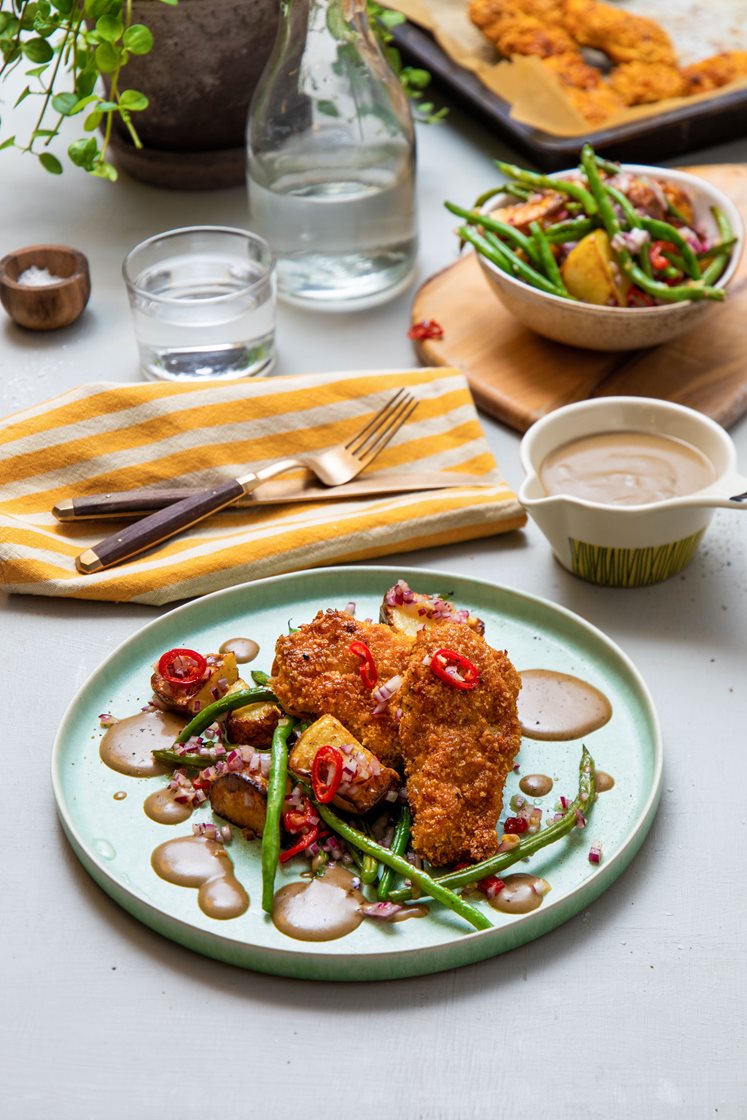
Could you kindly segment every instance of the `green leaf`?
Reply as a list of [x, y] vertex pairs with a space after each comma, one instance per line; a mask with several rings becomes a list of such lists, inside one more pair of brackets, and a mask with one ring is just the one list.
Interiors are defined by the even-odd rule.
[[90, 169], [92, 175], [111, 181], [117, 181], [118, 175], [115, 167], [107, 161], [103, 160]]
[[85, 118], [83, 126], [84, 130], [88, 132], [94, 131], [97, 129], [103, 118], [103, 114], [98, 111], [94, 111]]
[[61, 163], [52, 153], [44, 152], [38, 156], [39, 161], [43, 168], [48, 172], [55, 175], [60, 175], [63, 171]]
[[96, 63], [101, 73], [113, 73], [119, 65], [120, 59], [120, 51], [111, 43], [106, 42], [101, 44], [96, 48], [95, 55]]
[[48, 42], [41, 38], [34, 38], [23, 44], [21, 48], [24, 55], [32, 62], [41, 63], [50, 61], [53, 56], [53, 52], [52, 48]]
[[109, 100], [100, 100], [97, 107], [100, 111], [105, 112], [110, 112], [118, 109], [118, 105], [117, 102]]
[[335, 103], [330, 100], [321, 100], [316, 103], [317, 110], [323, 114], [328, 116], [335, 117], [339, 116], [339, 111]]
[[91, 104], [98, 101], [98, 98], [96, 94], [91, 94], [79, 99], [76, 103], [74, 111], [76, 113], [80, 112]]
[[123, 43], [125, 48], [133, 54], [138, 55], [143, 55], [148, 53], [152, 50], [154, 43], [153, 35], [146, 26], [139, 24], [134, 24], [124, 33]]
[[0, 143], [0, 150], [2, 150], [11, 147], [15, 144], [16, 136], [12, 136]]
[[98, 78], [98, 74], [94, 65], [79, 72], [76, 79], [75, 86], [76, 93], [82, 98], [91, 95], [96, 85]]
[[43, 65], [30, 69], [25, 72], [27, 77], [33, 78], [35, 79], [40, 77], [48, 68], [48, 64], [43, 64]]
[[97, 140], [92, 137], [86, 140], [78, 140], [68, 146], [68, 156], [74, 164], [87, 170], [91, 170], [99, 153]]
[[26, 86], [16, 100], [14, 104], [14, 108], [21, 104], [30, 94], [31, 96], [31, 90], [29, 86]]
[[98, 35], [103, 42], [116, 43], [123, 33], [124, 27], [122, 21], [117, 17], [109, 15], [102, 15], [96, 22], [96, 31]]
[[44, 129], [38, 128], [33, 130], [31, 137], [33, 139], [48, 139], [57, 135], [57, 130], [53, 129]]
[[84, 8], [86, 16], [90, 19], [96, 21], [102, 16], [107, 14], [110, 10], [112, 6], [110, 0], [85, 0]]
[[72, 92], [65, 92], [55, 95], [52, 99], [52, 105], [55, 111], [64, 116], [70, 116], [75, 112], [79, 100], [76, 94]]
[[65, 15], [69, 15], [72, 10], [74, 0], [51, 0], [52, 7], [62, 14]]
[[141, 111], [147, 108], [149, 103], [147, 96], [137, 90], [131, 89], [125, 89], [120, 96], [120, 106], [129, 111]]

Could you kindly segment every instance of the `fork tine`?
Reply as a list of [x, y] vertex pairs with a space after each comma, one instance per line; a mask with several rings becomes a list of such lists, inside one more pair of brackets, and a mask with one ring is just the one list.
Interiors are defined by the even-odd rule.
[[405, 388], [400, 388], [397, 392], [367, 423], [362, 429], [355, 433], [345, 445], [346, 449], [355, 454], [355, 446], [359, 445], [359, 441], [365, 440], [368, 435], [378, 428], [380, 424], [384, 421], [392, 410], [396, 410], [397, 404], [406, 393]]
[[408, 393], [405, 398], [400, 401], [395, 411], [387, 416], [384, 422], [375, 431], [371, 433], [355, 453], [358, 459], [368, 464], [388, 445], [399, 430], [410, 417], [416, 408], [418, 402]]

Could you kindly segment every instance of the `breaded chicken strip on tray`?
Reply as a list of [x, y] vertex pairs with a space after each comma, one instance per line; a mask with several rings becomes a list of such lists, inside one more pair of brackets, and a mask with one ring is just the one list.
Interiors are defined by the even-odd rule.
[[[520, 686], [519, 676], [505, 653], [492, 649], [481, 636], [463, 624], [445, 621], [419, 631], [413, 646], [408, 667], [397, 697], [402, 713], [398, 728], [407, 781], [407, 795], [414, 819], [412, 838], [414, 850], [435, 866], [479, 861], [495, 853], [499, 844], [496, 827], [502, 808], [504, 782], [521, 744], [516, 702]], [[432, 658], [439, 651], [448, 651], [470, 661], [480, 677], [474, 687], [460, 687], [445, 680], [451, 666], [459, 670], [459, 661], [446, 657], [435, 659], [443, 675], [437, 675]]]
[[365, 682], [365, 662], [361, 653], [350, 650], [351, 644], [360, 643], [369, 651], [378, 686], [404, 672], [410, 655], [412, 638], [382, 624], [359, 620], [343, 611], [329, 609], [319, 612], [313, 620], [292, 633], [277, 640], [270, 686], [287, 712], [297, 715], [332, 715], [385, 765], [396, 766], [401, 763], [398, 729], [392, 704], [374, 715], [377, 705], [370, 682]]

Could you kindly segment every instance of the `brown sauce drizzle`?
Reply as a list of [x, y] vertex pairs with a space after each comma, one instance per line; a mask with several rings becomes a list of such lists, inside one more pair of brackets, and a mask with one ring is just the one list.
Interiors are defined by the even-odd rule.
[[168, 773], [171, 767], [153, 759], [151, 752], [155, 749], [170, 747], [185, 724], [185, 720], [173, 713], [150, 709], [117, 721], [107, 729], [101, 741], [99, 751], [102, 761], [113, 770], [131, 777], [150, 777]]
[[388, 919], [384, 919], [394, 924], [414, 918], [422, 918], [428, 916], [430, 912], [429, 907], [423, 904], [417, 905], [410, 904], [395, 913]]
[[127, 795], [125, 791], [118, 791], [113, 794], [113, 799], [119, 801], [125, 799]]
[[174, 793], [168, 786], [154, 791], [145, 799], [143, 807], [146, 815], [155, 822], [166, 825], [181, 823], [189, 819], [192, 814], [193, 806], [189, 803], [180, 802], [175, 799]]
[[356, 930], [364, 918], [359, 908], [366, 902], [363, 896], [353, 885], [353, 876], [346, 870], [340, 867], [330, 867], [322, 877], [315, 877], [307, 881], [288, 884], [275, 893], [271, 918], [279, 931], [295, 939], [309, 941], [327, 941], [342, 937]]
[[530, 797], [543, 797], [550, 793], [554, 784], [553, 779], [547, 775], [541, 774], [530, 774], [521, 778], [519, 785], [522, 792]]
[[162, 879], [177, 885], [198, 888], [198, 903], [202, 911], [210, 917], [222, 920], [238, 917], [249, 908], [249, 896], [234, 874], [233, 864], [224, 846], [218, 842], [203, 836], [186, 836], [167, 841], [156, 848], [152, 853], [151, 862], [153, 869]]
[[236, 637], [227, 640], [220, 645], [219, 650], [221, 654], [233, 653], [238, 664], [248, 663], [256, 658], [260, 648], [257, 642], [252, 639], [240, 637]]
[[504, 888], [490, 901], [490, 905], [495, 909], [507, 914], [526, 914], [540, 907], [543, 900], [544, 894], [540, 891], [536, 890], [534, 884], [540, 882], [536, 876], [527, 874], [515, 874], [506, 876], [503, 880]]
[[550, 670], [531, 669], [520, 672], [522, 686], [518, 700], [518, 710], [522, 733], [528, 738], [538, 740], [564, 741], [579, 738], [601, 727], [608, 722], [612, 714], [612, 707], [606, 696], [591, 684], [571, 675]]
[[595, 791], [598, 793], [605, 792], [613, 788], [615, 784], [614, 778], [606, 772], [598, 770], [595, 773]]

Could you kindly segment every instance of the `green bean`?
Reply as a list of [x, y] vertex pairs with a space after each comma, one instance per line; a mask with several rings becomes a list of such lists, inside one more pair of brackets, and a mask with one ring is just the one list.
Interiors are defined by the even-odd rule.
[[499, 192], [513, 196], [522, 201], [526, 201], [530, 198], [534, 196], [537, 192], [531, 188], [523, 186], [517, 183], [505, 183], [499, 188]]
[[253, 670], [250, 675], [255, 685], [261, 687], [267, 686], [270, 680], [270, 675], [265, 672], [258, 670]]
[[458, 232], [462, 239], [469, 242], [484, 256], [502, 270], [523, 280], [527, 283], [548, 293], [558, 296], [562, 296], [563, 292], [528, 264], [519, 258], [506, 246], [501, 243], [492, 243], [467, 227], [461, 227]]
[[595, 153], [594, 156], [597, 167], [608, 174], [615, 175], [619, 174], [621, 170], [621, 164], [606, 159], [600, 156]]
[[[643, 269], [635, 263], [630, 253], [625, 248], [615, 250], [619, 265], [632, 281], [644, 291], [664, 301], [671, 302], [708, 299], [723, 300], [724, 294], [722, 290], [705, 285], [701, 280], [691, 285], [670, 286], [648, 277]], [[622, 229], [612, 206], [611, 197], [602, 182], [590, 144], [585, 144], [582, 150], [582, 164], [592, 193], [598, 206], [600, 220], [611, 242]]]
[[176, 743], [183, 743], [193, 736], [198, 734], [210, 725], [215, 719], [219, 715], [251, 703], [263, 701], [277, 702], [277, 698], [273, 692], [264, 686], [251, 689], [245, 689], [238, 692], [228, 693], [197, 713], [193, 718], [181, 731], [176, 738]]
[[[731, 250], [727, 252], [722, 250], [716, 254], [703, 272], [702, 277], [703, 282], [707, 284], [714, 283], [722, 274], [725, 269], [731, 255]], [[726, 243], [733, 239], [733, 232], [726, 216], [719, 207], [712, 207], [712, 213], [717, 224], [722, 242]]]
[[685, 225], [689, 225], [690, 220], [676, 205], [667, 195], [666, 198], [666, 202], [667, 212], [669, 215], [677, 220], [682, 221]]
[[655, 239], [669, 242], [675, 245], [679, 250], [685, 265], [685, 271], [692, 279], [699, 280], [701, 276], [700, 264], [691, 246], [677, 229], [670, 224], [653, 218], [640, 217], [640, 226], [645, 230]]
[[596, 213], [598, 208], [597, 203], [591, 193], [578, 183], [560, 179], [523, 169], [515, 165], [499, 161], [495, 161], [498, 168], [507, 178], [540, 189], [567, 194], [579, 202], [588, 216]]
[[[354, 847], [351, 852], [359, 870], [359, 876], [362, 882], [368, 884], [373, 884], [377, 879], [380, 871], [378, 860], [372, 856], [358, 851]], [[359, 818], [354, 822], [359, 831], [372, 838], [372, 832], [369, 823]]]
[[551, 244], [561, 244], [566, 242], [579, 240], [595, 229], [594, 220], [584, 217], [560, 222], [544, 227], [544, 235]]
[[201, 769], [214, 765], [217, 759], [208, 755], [203, 755], [196, 753], [190, 753], [180, 754], [172, 749], [156, 749], [152, 751], [153, 758], [167, 764], [177, 766], [184, 766]]
[[[411, 814], [408, 804], [403, 804], [395, 830], [390, 851], [398, 856], [404, 856], [409, 843], [411, 826]], [[377, 898], [381, 901], [387, 901], [395, 879], [395, 873], [392, 868], [387, 866], [383, 868], [377, 888]]]
[[529, 227], [545, 274], [550, 281], [558, 287], [566, 298], [572, 298], [566, 287], [556, 260], [554, 256], [549, 242], [545, 236], [539, 221], [532, 221]]
[[341, 819], [326, 805], [320, 803], [312, 798], [316, 809], [322, 819], [332, 830], [349, 844], [374, 857], [381, 863], [415, 882], [423, 892], [443, 904], [470, 923], [477, 930], [493, 929], [493, 925], [488, 917], [447, 888], [441, 885], [422, 870], [411, 865], [401, 856], [394, 853], [363, 834]]
[[727, 240], [723, 240], [715, 243], [710, 248], [698, 251], [696, 254], [699, 260], [707, 259], [718, 253], [733, 249], [736, 244], [738, 239], [736, 237], [732, 237]]
[[[595, 767], [593, 758], [584, 745], [579, 766], [579, 783], [577, 796], [560, 818], [537, 833], [525, 836], [509, 850], [467, 867], [444, 875], [435, 880], [439, 884], [454, 889], [468, 886], [490, 875], [499, 875], [509, 867], [559, 839], [577, 827], [579, 811], [587, 816], [596, 800]], [[390, 902], [404, 902], [411, 898], [411, 889], [406, 887], [389, 893]]]
[[266, 815], [261, 844], [262, 895], [262, 909], [269, 914], [272, 910], [275, 877], [279, 860], [280, 848], [280, 828], [282, 811], [285, 799], [288, 762], [287, 740], [296, 724], [295, 718], [281, 717], [275, 729], [272, 740], [270, 772], [268, 781]]
[[539, 256], [531, 239], [525, 234], [508, 223], [499, 220], [475, 210], [466, 210], [448, 201], [444, 203], [448, 210], [472, 225], [478, 225], [497, 234], [503, 239], [518, 248], [522, 249], [533, 263], [538, 266], [541, 262]]
[[605, 190], [622, 209], [629, 224], [632, 228], [640, 228], [641, 224], [641, 217], [631, 202], [622, 191], [605, 182], [603, 185]]

